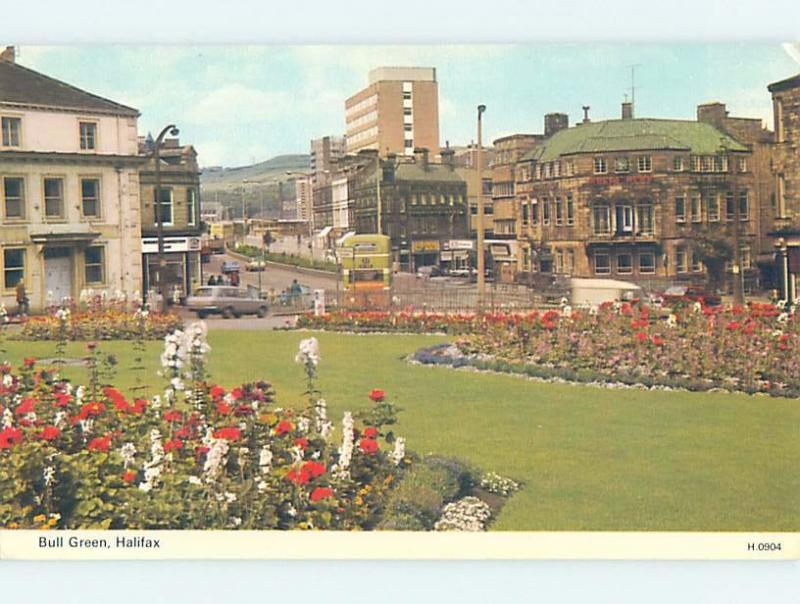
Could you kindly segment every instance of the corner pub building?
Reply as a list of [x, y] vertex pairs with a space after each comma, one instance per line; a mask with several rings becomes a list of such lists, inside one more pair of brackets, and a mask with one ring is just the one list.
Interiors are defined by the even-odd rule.
[[16, 308], [15, 289], [20, 281], [24, 283], [32, 311], [37, 311], [68, 298], [76, 299], [82, 290], [132, 293], [141, 289], [141, 234], [138, 170], [144, 158], [137, 157], [137, 129], [138, 111], [79, 89], [17, 64], [13, 47], [8, 47], [0, 56], [0, 120], [2, 127], [0, 150], [0, 259], [3, 273], [0, 279], [0, 300], [11, 311]]
[[755, 274], [750, 258], [758, 230], [757, 217], [751, 206], [753, 183], [749, 148], [709, 123], [684, 120], [634, 119], [632, 104], [623, 103], [621, 119], [591, 122], [587, 114], [582, 123], [555, 131], [520, 159], [515, 171], [517, 204], [518, 271], [530, 274], [542, 272], [564, 273], [579, 277], [617, 277], [628, 281], [669, 280], [702, 280], [705, 269], [691, 244], [699, 232], [713, 233], [732, 242], [738, 234], [745, 277]]

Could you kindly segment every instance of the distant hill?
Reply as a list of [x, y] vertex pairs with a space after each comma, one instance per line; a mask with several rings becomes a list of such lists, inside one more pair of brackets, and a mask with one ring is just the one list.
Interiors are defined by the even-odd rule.
[[295, 186], [291, 181], [300, 173], [308, 173], [310, 158], [309, 154], [290, 154], [277, 156], [265, 161], [246, 166], [230, 168], [214, 167], [203, 167], [201, 175], [201, 194], [203, 200], [220, 203], [224, 207], [230, 209], [229, 217], [240, 217], [243, 194], [247, 208], [248, 216], [261, 215], [278, 218], [293, 215], [292, 209], [296, 195]]
[[310, 155], [306, 154], [291, 154], [277, 156], [267, 160], [250, 165], [230, 168], [203, 168], [201, 176], [201, 183], [205, 185], [240, 183], [246, 179], [252, 182], [258, 182], [282, 180], [287, 180], [286, 172], [309, 172]]

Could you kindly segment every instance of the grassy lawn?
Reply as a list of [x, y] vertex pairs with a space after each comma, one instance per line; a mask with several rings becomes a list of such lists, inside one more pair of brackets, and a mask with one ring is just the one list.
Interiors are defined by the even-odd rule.
[[[439, 336], [359, 336], [321, 333], [320, 387], [337, 421], [342, 411], [370, 404], [365, 395], [372, 387], [384, 388], [403, 409], [397, 432], [406, 436], [410, 448], [420, 453], [433, 452], [457, 456], [525, 483], [524, 489], [510, 499], [492, 528], [512, 530], [617, 530], [800, 531], [800, 401], [733, 394], [644, 392], [633, 390], [608, 390], [585, 386], [541, 384], [513, 377], [407, 365], [401, 358], [419, 347], [444, 340]], [[212, 378], [226, 386], [258, 378], [270, 379], [277, 388], [279, 405], [294, 405], [303, 389], [302, 370], [293, 360], [298, 342], [307, 332], [210, 331]], [[130, 342], [101, 343], [101, 349], [118, 355], [120, 371], [117, 383], [124, 388], [134, 383], [129, 370], [133, 355]], [[54, 343], [6, 342], [10, 357], [17, 362], [24, 356], [51, 357]], [[160, 383], [156, 374], [160, 343], [150, 345], [148, 380], [154, 386]], [[83, 379], [85, 370], [71, 366], [66, 372], [74, 379]], [[85, 344], [73, 344], [67, 354], [83, 355]]]

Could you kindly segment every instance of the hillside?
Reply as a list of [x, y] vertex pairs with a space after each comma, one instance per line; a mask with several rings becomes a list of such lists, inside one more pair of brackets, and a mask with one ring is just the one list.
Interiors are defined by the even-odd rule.
[[240, 183], [246, 179], [252, 182], [262, 182], [280, 179], [286, 180], [286, 172], [306, 172], [309, 168], [309, 155], [305, 154], [279, 155], [268, 160], [249, 165], [231, 168], [204, 168], [201, 177], [201, 184], [208, 185], [234, 183]]

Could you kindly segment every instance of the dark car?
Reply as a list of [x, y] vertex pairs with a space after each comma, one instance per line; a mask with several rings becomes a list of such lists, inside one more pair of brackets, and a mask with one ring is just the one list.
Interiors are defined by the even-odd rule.
[[719, 293], [707, 289], [701, 286], [687, 285], [673, 285], [663, 292], [660, 296], [664, 305], [671, 306], [682, 303], [689, 303], [698, 302], [707, 306], [715, 306], [720, 305], [722, 301]]
[[224, 261], [221, 268], [221, 273], [226, 274], [236, 273], [240, 272], [240, 266], [239, 262], [233, 261]]

